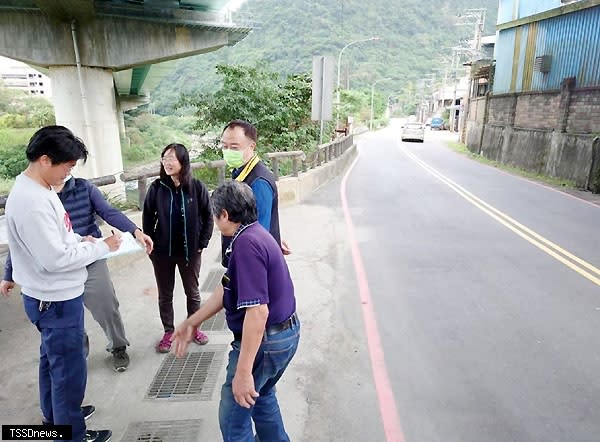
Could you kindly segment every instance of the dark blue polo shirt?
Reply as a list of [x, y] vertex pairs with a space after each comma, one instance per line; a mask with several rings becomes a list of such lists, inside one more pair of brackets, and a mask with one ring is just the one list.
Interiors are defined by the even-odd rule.
[[228, 266], [224, 279], [224, 296], [223, 300], [228, 326], [235, 335], [241, 335], [246, 308], [263, 304], [267, 305], [269, 309], [269, 315], [265, 326], [281, 323], [290, 317], [296, 311], [296, 306], [293, 283], [286, 262], [279, 245], [268, 231], [263, 228], [259, 223], [255, 222], [245, 228], [234, 240]]

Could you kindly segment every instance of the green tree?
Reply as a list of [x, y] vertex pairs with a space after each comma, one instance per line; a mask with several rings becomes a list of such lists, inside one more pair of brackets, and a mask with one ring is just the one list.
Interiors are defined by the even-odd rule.
[[44, 98], [32, 96], [23, 91], [7, 88], [0, 80], [0, 128], [22, 128], [35, 127], [37, 128], [51, 124], [55, 124], [55, 118], [52, 104]]
[[0, 155], [0, 177], [5, 178], [14, 178], [26, 168], [28, 163], [25, 154], [26, 147], [30, 138], [36, 130], [32, 129], [14, 130], [16, 129], [0, 129]]
[[55, 116], [53, 107], [51, 103], [45, 99], [40, 97], [31, 97], [27, 99], [27, 113], [28, 127], [41, 127], [55, 124]]
[[185, 144], [189, 149], [191, 146], [191, 135], [192, 117], [179, 117], [173, 116], [165, 117], [158, 115], [136, 112], [135, 115], [126, 114], [125, 118], [126, 124], [126, 138], [122, 143], [122, 154], [125, 166], [130, 166], [152, 160], [158, 159], [160, 153], [165, 146], [175, 142]]
[[27, 120], [26, 116], [12, 113], [8, 113], [0, 116], [0, 128], [14, 128], [18, 129], [27, 127]]
[[195, 127], [204, 134], [211, 131], [218, 131], [229, 121], [240, 118], [249, 121], [257, 127], [260, 136], [259, 147], [261, 151], [281, 151], [301, 149], [306, 150], [315, 146], [318, 135], [318, 127], [310, 120], [311, 96], [311, 80], [308, 74], [291, 75], [282, 80], [277, 73], [271, 72], [261, 67], [251, 67], [239, 65], [218, 65], [215, 70], [223, 78], [222, 87], [214, 94], [200, 94], [185, 98], [181, 101], [180, 106], [190, 106], [194, 109], [197, 120]]

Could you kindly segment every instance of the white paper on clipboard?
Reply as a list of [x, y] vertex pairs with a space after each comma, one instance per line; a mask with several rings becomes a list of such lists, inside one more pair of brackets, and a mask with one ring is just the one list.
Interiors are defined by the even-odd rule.
[[[119, 248], [115, 251], [109, 252], [99, 259], [104, 259], [139, 252], [144, 251], [144, 247], [136, 240], [130, 232], [126, 232], [121, 235], [122, 242]], [[103, 241], [106, 238], [102, 238]]]

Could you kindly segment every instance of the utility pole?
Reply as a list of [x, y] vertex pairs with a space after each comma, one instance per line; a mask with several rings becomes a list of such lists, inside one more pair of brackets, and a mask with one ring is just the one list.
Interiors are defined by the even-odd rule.
[[452, 68], [453, 90], [453, 97], [451, 105], [451, 112], [450, 131], [454, 133], [456, 115], [456, 111], [455, 107], [456, 103], [457, 85], [457, 65], [458, 55], [456, 50], [453, 50], [452, 63], [451, 70]]
[[[462, 20], [456, 25], [474, 25], [474, 35], [469, 49], [465, 48], [461, 48], [461, 52], [466, 52], [470, 55], [470, 60], [471, 67], [478, 60], [482, 58], [481, 48], [481, 44], [484, 28], [487, 9], [483, 8], [473, 8], [471, 9], [466, 9], [463, 13], [458, 15]], [[466, 106], [473, 95], [474, 85], [472, 77], [468, 83], [468, 89], [465, 103], [461, 101], [461, 105]], [[459, 109], [458, 122], [461, 127], [462, 126], [461, 121], [464, 116]], [[462, 130], [459, 126], [459, 131]], [[454, 101], [455, 103], [456, 98], [455, 96]]]
[[462, 20], [456, 24], [459, 26], [468, 25], [474, 25], [474, 36], [471, 46], [474, 51], [474, 55], [481, 50], [481, 39], [483, 35], [487, 8], [471, 8], [463, 11], [463, 12], [458, 14], [458, 18]]

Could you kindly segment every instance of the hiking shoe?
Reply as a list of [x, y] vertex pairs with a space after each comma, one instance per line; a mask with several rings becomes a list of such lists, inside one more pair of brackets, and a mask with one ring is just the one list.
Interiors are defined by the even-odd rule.
[[106, 442], [110, 440], [112, 436], [112, 430], [87, 430], [84, 437], [83, 442]]
[[[93, 415], [95, 411], [95, 407], [92, 405], [86, 405], [81, 407], [81, 411], [85, 420], [87, 420]], [[53, 425], [53, 423], [49, 421], [44, 418], [42, 418], [42, 425]]]
[[156, 351], [159, 353], [167, 353], [170, 351], [172, 342], [172, 338], [173, 332], [165, 332], [162, 338], [159, 342], [156, 347]]
[[126, 351], [126, 347], [125, 346], [116, 348], [112, 351], [113, 359], [113, 367], [115, 371], [120, 372], [125, 372], [129, 365], [130, 359]]
[[204, 345], [208, 343], [210, 341], [209, 340], [208, 336], [198, 329], [197, 328], [194, 336], [192, 340], [196, 343], [200, 345]]

